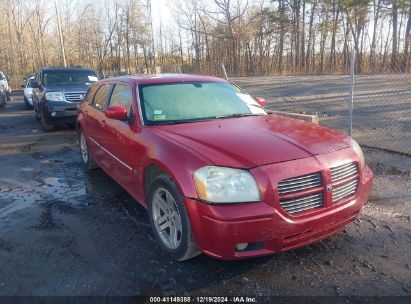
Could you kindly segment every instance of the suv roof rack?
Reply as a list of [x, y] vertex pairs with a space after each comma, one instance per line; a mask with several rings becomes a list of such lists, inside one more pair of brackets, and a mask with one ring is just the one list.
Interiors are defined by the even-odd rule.
[[52, 68], [81, 68], [92, 69], [90, 68], [84, 67], [80, 65], [76, 65], [76, 66], [51, 66], [42, 67], [43, 69]]

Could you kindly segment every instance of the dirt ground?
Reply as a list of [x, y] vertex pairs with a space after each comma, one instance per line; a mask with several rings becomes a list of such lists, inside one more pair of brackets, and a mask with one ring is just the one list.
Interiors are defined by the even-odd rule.
[[185, 295], [234, 295], [257, 296], [322, 295], [411, 296], [411, 234], [410, 227], [411, 205], [411, 159], [405, 156], [390, 154], [372, 149], [366, 149], [366, 158], [376, 174], [374, 188], [371, 200], [360, 219], [339, 234], [319, 243], [300, 249], [272, 256], [242, 261], [217, 261], [203, 255], [183, 263], [173, 261], [160, 251], [151, 234], [146, 211], [101, 170], [88, 173], [83, 169], [74, 129], [62, 128], [46, 134], [42, 131], [32, 112], [25, 110], [21, 97], [15, 97], [0, 113], [0, 296], [23, 295]]

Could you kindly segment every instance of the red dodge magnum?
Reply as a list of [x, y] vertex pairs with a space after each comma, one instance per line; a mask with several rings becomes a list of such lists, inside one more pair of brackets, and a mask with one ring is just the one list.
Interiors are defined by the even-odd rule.
[[202, 252], [212, 257], [222, 259], [241, 259], [286, 251], [316, 242], [340, 231], [357, 218], [366, 202], [371, 189], [373, 174], [366, 164], [360, 147], [355, 141], [338, 131], [306, 122], [269, 113], [263, 109], [263, 98], [255, 99], [228, 81], [214, 77], [183, 75], [158, 75], [154, 76], [129, 76], [107, 79], [93, 84], [79, 108], [77, 122], [81, 156], [87, 169], [100, 167], [147, 209], [154, 234], [162, 249], [178, 260], [186, 260]]

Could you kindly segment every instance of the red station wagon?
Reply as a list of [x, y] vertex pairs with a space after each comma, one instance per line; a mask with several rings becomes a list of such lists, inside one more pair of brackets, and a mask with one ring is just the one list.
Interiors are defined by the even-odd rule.
[[125, 189], [140, 203], [147, 208], [154, 235], [163, 249], [178, 261], [186, 260], [200, 253], [219, 259], [240, 259], [276, 253], [307, 245], [339, 232], [358, 217], [367, 201], [371, 189], [373, 173], [366, 164], [360, 147], [355, 141], [338, 131], [307, 122], [268, 113], [262, 107], [263, 99], [255, 99], [228, 81], [213, 77], [185, 75], [156, 75], [152, 76], [127, 76], [103, 80], [92, 85], [85, 99], [79, 106], [77, 122], [82, 159], [88, 169], [100, 167]]

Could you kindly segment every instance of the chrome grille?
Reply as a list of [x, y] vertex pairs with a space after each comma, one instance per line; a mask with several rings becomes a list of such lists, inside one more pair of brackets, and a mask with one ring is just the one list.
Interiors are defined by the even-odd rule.
[[287, 179], [280, 182], [279, 182], [278, 186], [278, 190], [280, 194], [284, 194], [293, 192], [300, 191], [320, 186], [322, 185], [321, 173], [313, 173], [315, 174], [311, 174], [294, 178]]
[[280, 204], [283, 209], [289, 213], [294, 213], [318, 207], [322, 207], [323, 205], [323, 197], [322, 193], [317, 193], [310, 195], [301, 197], [294, 199], [280, 201]]
[[339, 201], [341, 199], [349, 196], [355, 193], [357, 189], [358, 183], [358, 179], [357, 179], [350, 181], [351, 182], [339, 186], [334, 188], [332, 194], [332, 201], [335, 202]]
[[65, 93], [65, 97], [66, 101], [73, 102], [80, 102], [82, 99], [82, 95], [83, 97], [84, 93]]
[[349, 163], [332, 168], [331, 169], [331, 174], [332, 182], [335, 182], [357, 174], [358, 174], [358, 168], [356, 163], [354, 162], [350, 162], [352, 163]]
[[[358, 165], [354, 162], [353, 162], [331, 168], [331, 173], [332, 183], [336, 182], [358, 175]], [[333, 203], [338, 201], [355, 193], [357, 189], [358, 183], [358, 178], [355, 179], [341, 185], [335, 186], [332, 192], [332, 199]]]

